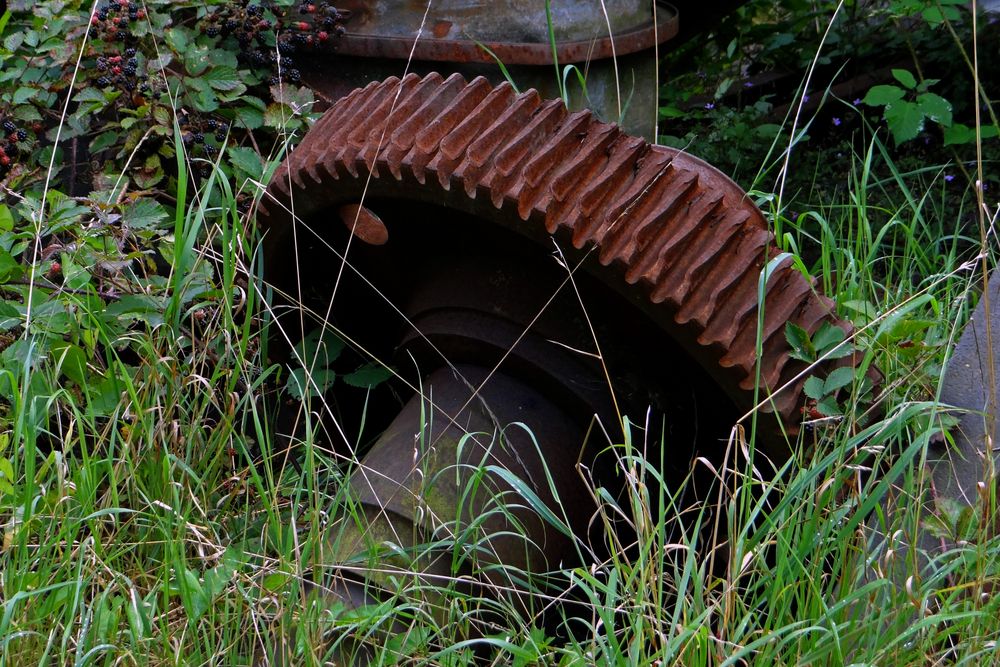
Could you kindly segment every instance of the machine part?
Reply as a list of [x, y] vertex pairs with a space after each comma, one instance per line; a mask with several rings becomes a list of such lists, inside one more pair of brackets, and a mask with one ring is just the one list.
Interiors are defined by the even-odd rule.
[[[576, 64], [622, 56], [649, 49], [674, 37], [678, 31], [677, 12], [668, 4], [657, 1], [655, 18], [649, 0], [606, 0], [607, 18], [589, 2], [554, 2], [552, 8], [552, 24], [556, 42], [554, 48], [549, 39], [544, 3], [533, 0], [508, 0], [498, 3], [487, 12], [479, 1], [459, 0], [432, 3], [425, 20], [423, 3], [347, 1], [337, 3], [352, 12], [345, 32], [335, 44], [341, 55], [455, 63], [471, 62], [494, 63], [496, 58], [506, 65], [529, 65]], [[607, 34], [610, 26], [613, 37]]]
[[[470, 78], [483, 75], [496, 85], [508, 78], [522, 89], [535, 88], [545, 97], [565, 96], [572, 109], [588, 108], [603, 119], [620, 123], [627, 131], [654, 141], [658, 117], [657, 48], [678, 34], [679, 18], [676, 8], [659, 0], [608, 0], [603, 4], [608, 12], [598, 11], [590, 0], [561, 0], [551, 3], [551, 23], [546, 19], [545, 4], [534, 0], [505, 0], [491, 4], [487, 12], [480, 1], [460, 0], [426, 3], [396, 1], [346, 0], [337, 6], [350, 11], [344, 36], [297, 58], [305, 82], [327, 101], [334, 102], [353, 90], [405, 70], [423, 75], [444, 69]], [[557, 61], [561, 71], [557, 74], [552, 67]]]
[[[649, 144], [584, 111], [569, 113], [560, 101], [543, 101], [535, 90], [517, 95], [510, 85], [431, 74], [373, 83], [341, 99], [318, 122], [275, 174], [262, 203], [260, 221], [266, 233], [266, 260], [271, 277], [280, 270], [293, 224], [289, 211], [306, 220], [323, 219], [326, 211], [367, 197], [430, 203], [456, 209], [549, 246], [551, 236], [572, 246], [571, 263], [594, 257], [583, 266], [640, 308], [699, 363], [742, 410], [751, 410], [759, 397], [761, 411], [777, 413], [789, 433], [798, 430], [802, 386], [809, 374], [822, 374], [822, 367], [803, 374], [805, 364], [791, 357], [783, 331], [789, 321], [812, 333], [825, 321], [852, 333], [851, 324], [836, 319], [831, 304], [772, 246], [772, 237], [759, 210], [730, 179], [700, 160], [676, 150]], [[764, 313], [758, 309], [758, 295], [767, 266]], [[771, 454], [784, 455], [784, 445], [772, 443]], [[760, 394], [753, 391], [759, 374]]]

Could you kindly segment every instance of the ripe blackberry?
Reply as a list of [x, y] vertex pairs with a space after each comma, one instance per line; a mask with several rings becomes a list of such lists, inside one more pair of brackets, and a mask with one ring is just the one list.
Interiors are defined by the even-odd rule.
[[27, 132], [23, 129], [18, 129], [16, 134], [19, 141], [24, 141], [28, 138]]
[[135, 48], [129, 48], [124, 51], [124, 56], [128, 58], [132, 58], [136, 56], [137, 52]]
[[107, 62], [102, 56], [97, 59], [96, 65], [97, 69], [102, 72], [106, 70], [108, 66]]
[[298, 69], [289, 69], [287, 75], [289, 80], [294, 83], [298, 83], [301, 79], [301, 75]]
[[136, 68], [138, 65], [138, 59], [134, 57], [131, 57], [127, 62], [127, 66], [132, 68]]
[[205, 33], [208, 37], [213, 38], [219, 35], [220, 33], [219, 29], [213, 26], [205, 29]]
[[193, 139], [196, 144], [203, 144], [205, 140], [204, 134], [203, 134], [199, 132], [193, 135]]
[[226, 137], [226, 133], [222, 131], [217, 131], [215, 135], [214, 134], [216, 141], [221, 142], [225, 141]]
[[3, 128], [6, 132], [11, 133], [15, 132], [17, 128], [15, 124], [11, 120], [7, 120], [3, 122]]
[[217, 125], [217, 121], [214, 119], [209, 119], [206, 123], [206, 127], [210, 130], [214, 131], [216, 129]]
[[103, 76], [98, 78], [96, 82], [97, 86], [103, 88], [111, 85], [111, 81], [107, 76]]

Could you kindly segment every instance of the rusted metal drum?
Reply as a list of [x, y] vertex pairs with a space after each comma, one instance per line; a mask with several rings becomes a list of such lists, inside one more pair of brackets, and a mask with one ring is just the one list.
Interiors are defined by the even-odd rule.
[[571, 109], [590, 108], [601, 120], [620, 123], [627, 132], [655, 140], [658, 89], [656, 65], [658, 46], [678, 33], [678, 12], [669, 4], [652, 0], [552, 0], [547, 11], [545, 3], [538, 0], [449, 0], [429, 3], [424, 0], [343, 0], [335, 5], [350, 11], [345, 34], [333, 43], [335, 51], [312, 55], [303, 65], [304, 81], [331, 102], [370, 82], [409, 72], [420, 74], [458, 72], [469, 78], [482, 75], [497, 85], [508, 78], [519, 89], [535, 88], [544, 97], [567, 97]]

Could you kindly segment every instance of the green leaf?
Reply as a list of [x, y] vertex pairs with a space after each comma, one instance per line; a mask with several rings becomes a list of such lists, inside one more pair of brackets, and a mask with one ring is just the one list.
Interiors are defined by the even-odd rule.
[[910, 140], [917, 136], [923, 128], [924, 122], [924, 115], [919, 106], [910, 102], [900, 101], [887, 106], [884, 115], [894, 139], [898, 145]]
[[887, 105], [902, 99], [905, 93], [902, 89], [896, 86], [888, 85], [877, 85], [870, 89], [864, 98], [863, 103], [870, 106], [882, 106]]
[[213, 88], [220, 91], [231, 91], [238, 88], [242, 85], [236, 70], [232, 67], [226, 66], [217, 66], [212, 68], [200, 78], [205, 81]]
[[96, 153], [114, 146], [119, 141], [119, 134], [114, 131], [108, 131], [99, 135], [91, 142], [90, 151], [92, 153]]
[[258, 109], [248, 106], [244, 106], [235, 110], [235, 116], [238, 123], [242, 125], [247, 129], [254, 130], [262, 128], [264, 120], [264, 114]]
[[344, 376], [343, 380], [347, 384], [354, 387], [366, 388], [370, 388], [383, 382], [392, 377], [392, 371], [383, 366], [374, 363], [370, 363], [363, 366], [351, 373]]
[[901, 83], [902, 85], [911, 90], [915, 88], [917, 84], [915, 77], [908, 71], [903, 69], [891, 69], [892, 73], [895, 79]]
[[329, 327], [322, 327], [310, 331], [295, 347], [295, 352], [301, 365], [308, 367], [314, 365], [321, 367], [326, 367], [332, 364], [339, 356], [345, 346], [345, 342]]
[[52, 360], [56, 363], [62, 374], [78, 385], [82, 386], [86, 384], [88, 375], [86, 354], [80, 347], [64, 341], [54, 341], [50, 348]]
[[262, 178], [264, 167], [263, 161], [256, 151], [245, 147], [235, 147], [227, 150], [226, 155], [232, 165], [250, 177], [259, 180]]
[[813, 337], [813, 345], [817, 356], [821, 356], [840, 343], [845, 339], [846, 334], [842, 329], [828, 322], [823, 323]]
[[815, 376], [810, 376], [803, 385], [803, 391], [806, 395], [808, 397], [818, 401], [824, 397], [824, 380]]
[[304, 368], [297, 368], [290, 373], [285, 387], [289, 394], [296, 400], [304, 400], [322, 395], [333, 386], [337, 374], [329, 368], [315, 368], [311, 374]]
[[924, 115], [945, 128], [949, 127], [952, 123], [952, 106], [947, 100], [933, 93], [922, 93], [917, 98], [917, 103]]
[[840, 409], [833, 395], [829, 395], [817, 402], [817, 410], [822, 414], [829, 417], [841, 415]]
[[22, 86], [15, 91], [11, 102], [15, 105], [23, 104], [36, 95], [38, 89]]
[[9, 208], [5, 204], [0, 204], [0, 231], [11, 231], [13, 228], [13, 217]]
[[138, 198], [123, 210], [122, 222], [133, 229], [142, 230], [155, 229], [168, 217], [168, 213], [162, 205], [150, 198]]
[[14, 257], [5, 249], [0, 246], [0, 282], [6, 282], [10, 280], [19, 278], [24, 271]]
[[956, 123], [944, 129], [944, 146], [955, 145], [960, 145], [973, 143], [976, 139], [976, 133], [974, 129], [960, 123]]
[[274, 103], [268, 106], [263, 116], [264, 125], [270, 127], [280, 129], [284, 128], [289, 122], [294, 119], [295, 115], [291, 108], [285, 105]]
[[786, 339], [792, 349], [792, 357], [800, 360], [809, 362], [814, 360], [816, 356], [815, 348], [807, 331], [793, 322], [786, 323], [785, 335]]
[[855, 371], [854, 367], [839, 367], [830, 372], [825, 382], [823, 391], [826, 395], [833, 394], [852, 383]]

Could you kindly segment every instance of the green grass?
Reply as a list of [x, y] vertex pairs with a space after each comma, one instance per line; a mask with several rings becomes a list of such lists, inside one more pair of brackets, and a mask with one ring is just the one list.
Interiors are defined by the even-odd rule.
[[[459, 664], [686, 665], [873, 665], [988, 664], [998, 662], [1000, 549], [993, 477], [972, 516], [937, 512], [936, 529], [958, 543], [926, 565], [908, 548], [933, 517], [918, 512], [930, 484], [924, 464], [928, 443], [941, 429], [943, 409], [936, 400], [943, 364], [981, 284], [979, 232], [964, 222], [977, 207], [972, 193], [945, 196], [941, 164], [903, 172], [877, 134], [851, 158], [850, 179], [821, 194], [768, 210], [780, 244], [859, 327], [853, 343], [884, 376], [876, 408], [856, 390], [842, 401], [843, 415], [816, 420], [794, 443], [788, 461], [769, 462], [751, 446], [750, 429], [735, 430], [723, 460], [694, 459], [692, 474], [709, 472], [714, 484], [702, 503], [690, 504], [680, 488], [662, 483], [660, 454], [673, 443], [646, 443], [640, 415], [630, 415], [622, 440], [607, 443], [608, 456], [627, 478], [623, 494], [591, 484], [612, 556], [535, 578], [501, 567], [491, 588], [473, 593], [456, 577], [421, 577], [409, 567], [431, 554], [450, 553], [454, 561], [492, 567], [477, 529], [454, 517], [434, 545], [375, 544], [366, 567], [378, 567], [386, 602], [352, 610], [309, 593], [303, 582], [320, 581], [333, 567], [331, 527], [362, 521], [346, 487], [353, 464], [332, 451], [318, 413], [337, 409], [316, 397], [298, 413], [292, 453], [274, 451], [286, 433], [274, 414], [288, 372], [269, 362], [267, 340], [277, 327], [261, 272], [254, 216], [238, 213], [236, 195], [252, 185], [228, 180], [222, 172], [188, 193], [179, 188], [168, 277], [149, 286], [160, 310], [123, 328], [106, 327], [106, 302], [87, 289], [33, 288], [66, 300], [75, 319], [74, 340], [98, 352], [87, 361], [40, 343], [46, 332], [27, 325], [5, 346], [5, 430], [0, 435], [0, 473], [0, 664], [232, 665], [288, 653], [290, 664], [318, 664], [368, 651], [374, 664]], [[486, 497], [488, 512], [509, 515], [508, 502], [536, 502], [509, 492], [490, 499], [483, 465], [464, 472]], [[573, 590], [564, 618], [543, 624], [542, 611], [562, 604], [545, 579]], [[505, 591], [516, 584], [539, 593], [525, 604]], [[192, 166], [185, 158], [177, 130], [179, 184]], [[624, 545], [612, 527], [625, 524], [636, 541]], [[194, 289], [211, 293], [209, 301], [189, 296]], [[556, 510], [548, 523], [558, 528], [563, 516]]]

